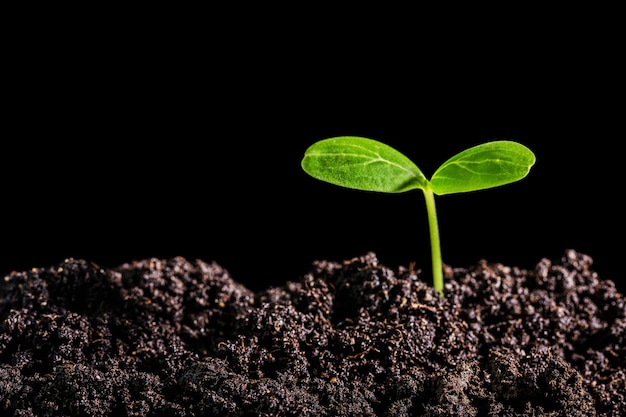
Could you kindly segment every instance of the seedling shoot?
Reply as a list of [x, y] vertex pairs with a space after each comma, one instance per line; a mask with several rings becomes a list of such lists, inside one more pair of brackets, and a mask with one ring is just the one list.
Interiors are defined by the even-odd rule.
[[469, 192], [500, 186], [517, 181], [526, 177], [536, 160], [534, 153], [522, 144], [512, 141], [504, 140], [492, 141], [466, 149], [444, 162], [428, 180], [419, 168], [407, 157], [395, 149], [381, 142], [367, 138], [351, 136], [342, 136], [320, 140], [307, 149], [301, 162], [302, 169], [314, 178], [336, 185], [359, 190], [389, 193], [400, 193], [415, 189], [422, 189], [425, 199], [429, 228], [432, 259], [433, 287], [442, 297], [444, 287], [441, 248], [435, 200], [435, 195]]

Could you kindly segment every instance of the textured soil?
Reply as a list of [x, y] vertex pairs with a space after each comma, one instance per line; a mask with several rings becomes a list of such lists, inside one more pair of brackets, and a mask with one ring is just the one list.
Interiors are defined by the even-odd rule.
[[318, 261], [299, 279], [255, 292], [234, 280], [219, 264], [180, 258], [142, 260], [106, 270], [84, 260], [69, 259], [58, 265], [9, 274], [0, 283], [0, 416], [604, 416], [626, 415], [626, 303], [611, 280], [602, 280], [593, 269], [591, 257], [568, 249], [560, 260], [541, 259], [533, 271], [482, 261], [469, 268], [447, 268], [445, 298], [439, 298], [429, 285], [429, 278], [407, 266], [394, 270], [379, 263], [374, 253], [342, 262]]

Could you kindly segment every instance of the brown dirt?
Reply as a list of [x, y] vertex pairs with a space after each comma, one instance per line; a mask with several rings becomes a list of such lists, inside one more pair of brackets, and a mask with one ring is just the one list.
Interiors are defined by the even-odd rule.
[[445, 298], [439, 299], [419, 272], [402, 267], [395, 271], [380, 264], [374, 253], [342, 262], [317, 261], [301, 279], [255, 293], [232, 279], [219, 264], [175, 258], [167, 260], [149, 259], [106, 270], [83, 260], [69, 259], [59, 265], [8, 274], [0, 284], [0, 414], [8, 416], [531, 416], [617, 416], [626, 414], [626, 304], [612, 281], [599, 279], [589, 256], [568, 249], [557, 263], [543, 258], [532, 271], [482, 261], [469, 268], [447, 268]]

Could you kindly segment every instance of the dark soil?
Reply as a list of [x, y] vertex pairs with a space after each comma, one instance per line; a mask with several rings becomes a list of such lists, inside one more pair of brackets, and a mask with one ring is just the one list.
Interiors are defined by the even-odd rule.
[[317, 261], [301, 279], [255, 293], [233, 279], [219, 264], [200, 261], [147, 259], [106, 270], [83, 260], [68, 259], [61, 264], [7, 275], [0, 284], [0, 416], [529, 416], [618, 416], [626, 414], [626, 304], [611, 280], [602, 280], [592, 269], [592, 258], [568, 249], [558, 263], [542, 258], [533, 271], [483, 261], [470, 268], [447, 269], [445, 297], [440, 299], [429, 285], [429, 278], [404, 266], [395, 271], [380, 264], [373, 253], [341, 263]]

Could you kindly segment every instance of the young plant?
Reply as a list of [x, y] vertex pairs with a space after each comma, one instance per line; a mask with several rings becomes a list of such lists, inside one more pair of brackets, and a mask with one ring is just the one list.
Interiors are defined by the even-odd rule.
[[314, 178], [336, 185], [359, 190], [392, 193], [398, 193], [420, 188], [424, 194], [429, 225], [432, 261], [433, 287], [442, 297], [443, 293], [443, 269], [437, 215], [434, 195], [440, 195], [467, 192], [490, 188], [518, 181], [528, 174], [536, 159], [534, 153], [526, 147], [516, 142], [503, 140], [489, 142], [466, 149], [444, 162], [428, 180], [421, 171], [410, 159], [390, 146], [372, 139], [350, 136], [340, 136], [317, 141], [307, 149], [301, 162], [302, 169]]

